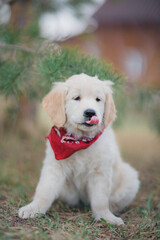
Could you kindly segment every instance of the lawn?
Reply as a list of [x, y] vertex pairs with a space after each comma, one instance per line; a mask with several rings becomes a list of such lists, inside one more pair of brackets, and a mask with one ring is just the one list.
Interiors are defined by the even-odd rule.
[[116, 129], [116, 134], [122, 154], [125, 160], [133, 165], [139, 172], [141, 183], [141, 188], [134, 202], [120, 214], [126, 225], [118, 227], [107, 224], [103, 219], [99, 222], [95, 222], [91, 215], [90, 209], [85, 206], [80, 206], [76, 208], [71, 208], [67, 205], [61, 202], [56, 202], [45, 216], [39, 216], [35, 219], [22, 220], [18, 218], [17, 213], [20, 206], [23, 206], [31, 200], [38, 180], [42, 163], [45, 147], [44, 132], [40, 132], [35, 136], [25, 138], [20, 134], [13, 132], [1, 133], [0, 146], [0, 240], [9, 239], [38, 239], [46, 239], [56, 240], [89, 239], [160, 239], [160, 137], [142, 121], [138, 119], [135, 123], [130, 116], [130, 120], [125, 120], [124, 125]]

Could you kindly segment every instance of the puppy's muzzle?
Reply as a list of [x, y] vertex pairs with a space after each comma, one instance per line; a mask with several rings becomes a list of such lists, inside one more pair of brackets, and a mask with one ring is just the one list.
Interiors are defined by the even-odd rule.
[[86, 111], [85, 109], [83, 116], [84, 114], [85, 122], [83, 124], [88, 127], [93, 127], [91, 126], [95, 125], [99, 123], [99, 120], [95, 111], [96, 110], [91, 109], [87, 109]]
[[96, 116], [96, 114], [95, 110], [91, 109], [88, 109], [84, 111], [84, 114], [83, 114], [86, 120], [90, 120], [93, 116]]

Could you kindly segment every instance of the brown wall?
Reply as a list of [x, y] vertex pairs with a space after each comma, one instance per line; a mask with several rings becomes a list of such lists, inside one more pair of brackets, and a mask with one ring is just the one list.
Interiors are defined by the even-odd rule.
[[139, 28], [131, 27], [102, 27], [95, 32], [91, 34], [82, 35], [79, 37], [73, 38], [69, 40], [64, 43], [65, 45], [76, 46], [80, 47], [84, 51], [95, 55], [112, 63], [129, 77], [129, 81], [141, 84], [152, 85], [160, 87], [160, 30], [157, 28], [151, 28], [143, 27]]

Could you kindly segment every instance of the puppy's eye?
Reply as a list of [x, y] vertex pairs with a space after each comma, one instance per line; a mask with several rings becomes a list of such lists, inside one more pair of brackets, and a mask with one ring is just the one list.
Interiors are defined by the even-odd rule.
[[74, 98], [75, 101], [80, 101], [81, 97], [80, 99], [80, 96], [76, 96], [78, 97]]
[[102, 101], [101, 100], [101, 99], [97, 97], [96, 100], [98, 102]]

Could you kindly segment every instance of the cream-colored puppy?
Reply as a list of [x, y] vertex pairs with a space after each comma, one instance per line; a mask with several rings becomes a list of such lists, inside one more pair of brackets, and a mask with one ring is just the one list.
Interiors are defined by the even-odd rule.
[[48, 95], [43, 100], [42, 105], [47, 114], [51, 117], [54, 126], [56, 126], [57, 136], [61, 133], [59, 131], [62, 127], [66, 130], [66, 137], [73, 138], [79, 143], [80, 139], [89, 139], [93, 140], [97, 135], [98, 137], [88, 148], [79, 150], [75, 152], [70, 156], [60, 161], [56, 160], [55, 155], [49, 140], [47, 140], [47, 148], [40, 179], [32, 202], [29, 204], [19, 209], [19, 218], [33, 218], [39, 213], [45, 214], [55, 200], [58, 199], [65, 201], [71, 205], [76, 205], [80, 200], [85, 203], [89, 203], [91, 207], [93, 215], [97, 220], [102, 218], [110, 223], [120, 225], [124, 223], [121, 218], [114, 215], [130, 204], [135, 197], [139, 187], [139, 183], [137, 171], [133, 169], [130, 165], [122, 161], [111, 125], [116, 115], [115, 107], [112, 96], [111, 81], [101, 81], [96, 77], [91, 77], [85, 74], [71, 76], [65, 83], [57, 83]]

